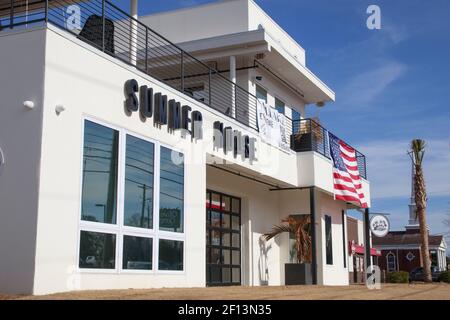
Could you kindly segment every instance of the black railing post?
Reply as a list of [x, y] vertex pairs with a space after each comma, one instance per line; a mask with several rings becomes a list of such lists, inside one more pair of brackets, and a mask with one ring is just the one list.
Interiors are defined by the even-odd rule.
[[309, 124], [310, 140], [311, 149], [313, 149], [310, 151], [318, 151], [317, 149], [317, 145], [314, 144], [314, 140], [313, 135], [314, 135], [313, 128], [312, 120], [310, 119], [308, 120]]
[[106, 0], [102, 0], [102, 51], [105, 52], [105, 4], [106, 6], [105, 1]]
[[369, 267], [370, 269], [372, 265], [371, 262], [371, 255], [370, 230], [370, 225], [369, 220], [370, 222], [369, 214], [369, 210], [367, 207], [364, 211], [364, 236], [365, 256], [365, 271], [366, 273], [365, 278], [365, 282], [367, 283], [368, 277], [368, 273]]
[[366, 162], [366, 158], [364, 155], [363, 157], [364, 173], [364, 179], [367, 179], [367, 171]]
[[322, 126], [321, 128], [322, 134], [322, 138], [323, 142], [322, 140], [323, 148], [323, 154], [326, 158], [327, 154], [326, 156], [326, 141], [325, 130]]
[[[232, 83], [234, 96], [234, 117], [237, 121], [238, 110], [237, 95], [237, 87], [235, 83]], [[250, 107], [249, 109], [249, 124], [250, 122]]]
[[209, 101], [209, 106], [212, 107], [212, 103], [211, 98], [212, 100], [211, 85], [211, 81], [212, 71], [213, 70], [209, 69], [209, 78], [208, 89], [209, 99], [208, 103]]
[[10, 29], [14, 28], [13, 27], [14, 19], [14, 5], [13, 0], [11, 0], [10, 3]]
[[181, 60], [180, 65], [181, 71], [180, 69], [181, 77], [180, 84], [181, 92], [185, 93], [184, 92], [184, 51], [181, 51], [181, 55], [180, 60]]
[[146, 32], [145, 49], [145, 69], [147, 74], [149, 73], [148, 64], [148, 29], [147, 27], [145, 28]]

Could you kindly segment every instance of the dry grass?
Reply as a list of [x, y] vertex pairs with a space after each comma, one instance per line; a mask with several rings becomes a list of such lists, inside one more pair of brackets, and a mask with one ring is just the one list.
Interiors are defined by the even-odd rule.
[[381, 290], [368, 290], [364, 285], [357, 285], [333, 287], [327, 286], [288, 286], [266, 287], [216, 287], [212, 288], [142, 289], [87, 291], [81, 291], [40, 296], [4, 296], [0, 295], [0, 299], [75, 299], [135, 299], [158, 300], [272, 300], [282, 299], [291, 300], [344, 300], [348, 299], [353, 300], [407, 300], [411, 299], [428, 300], [434, 299], [441, 300], [450, 300], [450, 284], [423, 284], [417, 283], [415, 284], [384, 284]]

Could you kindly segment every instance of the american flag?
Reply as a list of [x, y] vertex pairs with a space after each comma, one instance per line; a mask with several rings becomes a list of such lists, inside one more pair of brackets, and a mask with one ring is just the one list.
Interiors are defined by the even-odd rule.
[[362, 183], [360, 178], [355, 149], [347, 145], [346, 143], [329, 132], [330, 153], [334, 164], [333, 169], [334, 191], [335, 199], [344, 201], [355, 204], [363, 208], [368, 208], [367, 203], [364, 195], [362, 191]]

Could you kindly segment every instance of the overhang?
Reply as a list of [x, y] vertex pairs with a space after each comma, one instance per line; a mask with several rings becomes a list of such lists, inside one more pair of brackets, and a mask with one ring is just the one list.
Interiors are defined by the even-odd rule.
[[245, 56], [253, 57], [258, 54], [264, 54], [264, 58], [260, 62], [284, 80], [290, 86], [300, 93], [306, 104], [320, 102], [335, 101], [335, 93], [300, 61], [292, 55], [262, 28], [257, 30], [249, 31], [178, 43], [181, 48], [203, 61], [208, 60], [218, 59], [231, 56]]

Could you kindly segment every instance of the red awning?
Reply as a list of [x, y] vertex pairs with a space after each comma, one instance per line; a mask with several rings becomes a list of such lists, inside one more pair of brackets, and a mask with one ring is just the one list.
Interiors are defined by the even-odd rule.
[[[350, 241], [349, 244], [349, 253], [352, 254], [359, 254], [364, 255], [365, 253], [365, 248], [364, 246], [355, 244], [353, 241]], [[371, 256], [381, 256], [381, 251], [378, 250], [374, 248], [371, 248], [370, 251]]]

